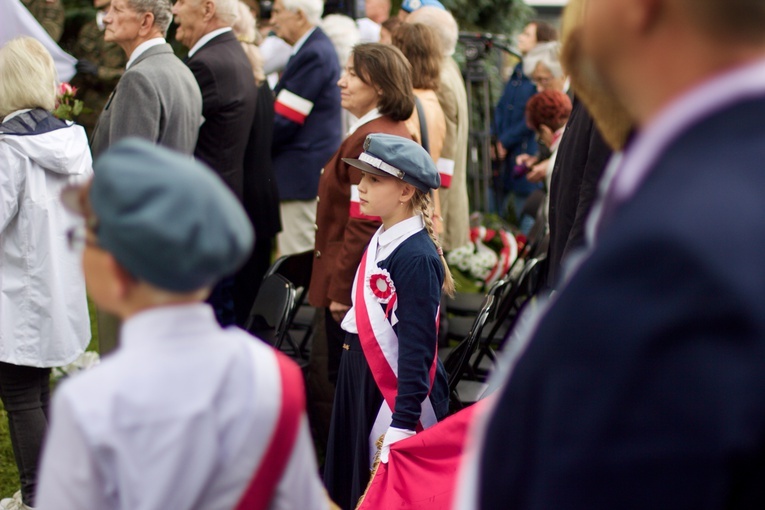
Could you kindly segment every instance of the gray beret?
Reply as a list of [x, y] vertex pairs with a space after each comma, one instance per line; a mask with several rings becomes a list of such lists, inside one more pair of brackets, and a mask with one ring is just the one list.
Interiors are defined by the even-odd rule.
[[343, 161], [366, 172], [378, 175], [397, 177], [426, 193], [430, 190], [439, 188], [441, 183], [440, 175], [430, 155], [417, 143], [410, 139], [388, 134], [377, 133], [368, 135], [364, 144], [364, 152], [357, 158], [343, 158]]
[[190, 157], [136, 138], [128, 138], [112, 146], [94, 163], [94, 177], [89, 192], [89, 200], [97, 222], [98, 245], [112, 254], [125, 269], [137, 278], [163, 289], [176, 292], [187, 292], [216, 284], [218, 280], [235, 272], [246, 260], [252, 248], [254, 237], [252, 226], [237, 198], [213, 171]]

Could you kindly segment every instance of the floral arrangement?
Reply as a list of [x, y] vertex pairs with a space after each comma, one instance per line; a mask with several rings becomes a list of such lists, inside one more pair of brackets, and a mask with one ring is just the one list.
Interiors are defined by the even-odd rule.
[[471, 218], [470, 243], [452, 250], [447, 255], [446, 259], [452, 270], [457, 272], [466, 279], [475, 284], [479, 291], [483, 291], [495, 281], [506, 274], [522, 249], [526, 239], [521, 235], [515, 236], [499, 219], [485, 218], [479, 215]]
[[52, 113], [59, 119], [73, 121], [76, 116], [84, 112], [88, 113], [89, 109], [85, 108], [83, 101], [74, 98], [78, 89], [69, 83], [64, 82], [60, 84], [57, 91], [56, 104]]

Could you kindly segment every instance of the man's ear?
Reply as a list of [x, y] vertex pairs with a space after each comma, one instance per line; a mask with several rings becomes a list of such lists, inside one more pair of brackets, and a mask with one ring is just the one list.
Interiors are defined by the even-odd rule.
[[216, 12], [216, 3], [212, 0], [204, 0], [204, 7], [203, 5], [204, 11], [203, 18], [205, 21], [209, 21], [215, 16]]
[[147, 35], [154, 27], [155, 18], [154, 20], [154, 14], [150, 12], [147, 12], [140, 15], [140, 21], [139, 34], [143, 36]]
[[109, 271], [115, 283], [115, 295], [120, 299], [126, 298], [130, 293], [133, 287], [136, 285], [137, 281], [129, 272], [120, 265], [113, 255], [108, 254]]
[[626, 20], [630, 29], [639, 34], [649, 34], [659, 25], [664, 18], [665, 11], [668, 8], [666, 0], [628, 0], [624, 3], [627, 5]]

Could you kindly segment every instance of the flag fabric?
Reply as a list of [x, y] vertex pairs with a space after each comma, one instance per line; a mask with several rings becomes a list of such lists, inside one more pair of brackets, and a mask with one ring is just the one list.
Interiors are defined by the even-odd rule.
[[433, 426], [411, 437], [393, 444], [390, 450], [389, 463], [379, 464], [365, 495], [357, 508], [361, 510], [386, 509], [433, 510], [450, 509], [455, 491], [458, 472], [470, 423], [476, 411], [483, 405], [483, 400], [456, 413]]
[[12, 39], [23, 36], [30, 36], [41, 42], [49, 52], [53, 58], [60, 82], [69, 82], [76, 73], [75, 67], [76, 59], [62, 50], [19, 0], [2, 0], [0, 7], [0, 45], [3, 45]]

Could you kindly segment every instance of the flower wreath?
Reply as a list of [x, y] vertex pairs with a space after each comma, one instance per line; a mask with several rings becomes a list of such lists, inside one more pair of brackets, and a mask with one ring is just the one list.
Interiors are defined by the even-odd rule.
[[396, 289], [389, 272], [385, 269], [377, 267], [366, 278], [366, 282], [378, 302], [382, 304], [386, 304], [390, 302], [391, 298], [395, 295]]

